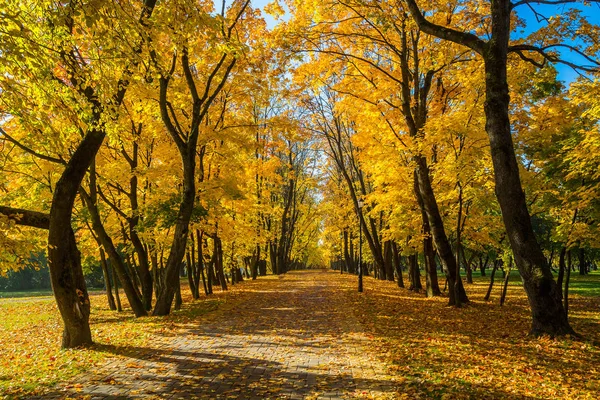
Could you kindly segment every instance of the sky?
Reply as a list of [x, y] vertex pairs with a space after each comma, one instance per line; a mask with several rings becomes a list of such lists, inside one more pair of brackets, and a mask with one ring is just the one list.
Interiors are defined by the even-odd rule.
[[[521, 5], [515, 9], [519, 16], [523, 18], [526, 22], [525, 34], [532, 33], [544, 24], [539, 22], [531, 9], [526, 5]], [[600, 26], [600, 3], [593, 3], [587, 6], [581, 4], [578, 6], [589, 21]], [[577, 78], [578, 74], [571, 67], [560, 64], [556, 65], [559, 75], [559, 79], [568, 84]], [[535, 9], [544, 16], [547, 17], [560, 13], [565, 9], [566, 5], [535, 5]], [[565, 53], [565, 57], [568, 61], [577, 62], [583, 62], [580, 56], [573, 53]], [[253, 7], [262, 8], [273, 0], [252, 0]], [[264, 14], [267, 24], [271, 27], [275, 25], [276, 21], [268, 15]], [[216, 4], [221, 4], [221, 0], [214, 0]]]
[[[538, 22], [536, 17], [532, 10], [524, 4], [515, 9], [519, 16], [524, 19], [527, 25], [524, 32], [526, 34], [533, 32], [545, 24], [542, 22]], [[600, 25], [600, 3], [593, 3], [587, 6], [580, 4], [578, 7], [587, 18], [589, 22], [596, 25]], [[568, 84], [577, 78], [579, 74], [570, 67], [563, 64], [557, 64], [556, 67], [559, 73], [558, 78]], [[559, 14], [565, 10], [565, 5], [535, 5], [536, 11], [546, 17]], [[571, 52], [562, 54], [567, 61], [584, 63], [583, 57]]]

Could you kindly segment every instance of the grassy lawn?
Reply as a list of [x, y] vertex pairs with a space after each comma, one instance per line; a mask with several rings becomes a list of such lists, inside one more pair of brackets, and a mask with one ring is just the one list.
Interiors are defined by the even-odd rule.
[[0, 291], [0, 298], [14, 298], [37, 297], [53, 296], [52, 290], [41, 290], [37, 291], [33, 290], [31, 291]]
[[[598, 271], [593, 271], [587, 275], [581, 276], [578, 271], [572, 271], [570, 276], [569, 293], [587, 296], [600, 296], [600, 270]], [[486, 272], [486, 276], [481, 276], [479, 270], [473, 272], [473, 277], [474, 283], [483, 284], [489, 284], [491, 274], [491, 270], [487, 269]], [[522, 285], [520, 276], [518, 271], [514, 269], [510, 273], [509, 284], [511, 286], [520, 286]], [[498, 270], [496, 273], [494, 288], [499, 288], [503, 283], [502, 271]], [[463, 270], [460, 275], [466, 280], [466, 275]], [[443, 277], [440, 276], [441, 283], [443, 284]]]

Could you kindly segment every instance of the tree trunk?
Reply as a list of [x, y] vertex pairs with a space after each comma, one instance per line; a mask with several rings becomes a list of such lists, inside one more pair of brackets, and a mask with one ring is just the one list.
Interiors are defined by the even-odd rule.
[[142, 302], [146, 311], [150, 311], [152, 309], [153, 287], [153, 281], [148, 258], [145, 248], [136, 231], [137, 222], [133, 223], [130, 223], [130, 237], [136, 253], [138, 256], [139, 264], [137, 270], [139, 274], [139, 277], [142, 294]]
[[199, 282], [196, 282], [195, 276], [199, 274], [195, 272], [198, 268], [196, 264], [196, 260], [195, 258], [196, 254], [195, 249], [195, 239], [193, 230], [190, 234], [190, 242], [191, 248], [189, 252], [190, 256], [190, 264], [188, 268], [188, 280], [191, 284], [190, 283], [190, 288], [192, 296], [195, 300], [199, 299], [199, 288], [198, 286]]
[[256, 280], [258, 275], [260, 258], [261, 253], [261, 249], [259, 244], [257, 244], [255, 249], [255, 253], [252, 258], [251, 271], [252, 280]]
[[224, 273], [223, 260], [222, 243], [220, 238], [215, 235], [214, 244], [214, 251], [216, 255], [215, 261], [215, 265], [216, 273], [218, 279], [222, 290], [227, 290], [227, 285], [226, 278]]
[[57, 234], [56, 229], [56, 222], [53, 227], [51, 216], [50, 227], [53, 235], [52, 239], [55, 239], [54, 235], [59, 236], [68, 242], [63, 242], [60, 248], [51, 248], [52, 244], [55, 240], [49, 241], [49, 252], [53, 254], [48, 258], [52, 260], [50, 272], [53, 291], [63, 322], [64, 329], [62, 339], [62, 348], [69, 348], [92, 345], [92, 339], [89, 325], [90, 305], [89, 298], [82, 269], [80, 252], [77, 248], [74, 233], [70, 226], [70, 222], [64, 227], [65, 231]]
[[509, 94], [507, 80], [507, 56], [510, 33], [510, 16], [511, 2], [507, 0], [497, 0], [492, 3], [492, 38], [487, 47], [484, 56], [486, 79], [486, 99], [484, 108], [486, 117], [486, 130], [490, 140], [492, 159], [494, 167], [496, 194], [517, 267], [520, 271], [531, 308], [532, 316], [531, 334], [535, 335], [548, 334], [552, 336], [574, 333], [568, 322], [557, 285], [553, 278], [551, 270], [534, 234], [524, 192], [522, 188], [511, 133], [509, 114]]
[[429, 176], [429, 169], [423, 156], [418, 156], [414, 158], [417, 162], [417, 167], [415, 170], [415, 190], [420, 196], [437, 250], [441, 262], [447, 275], [448, 283], [450, 288], [449, 293], [449, 305], [453, 305], [458, 307], [463, 303], [468, 302], [468, 298], [462, 284], [462, 280], [457, 272], [457, 265], [450, 244], [446, 235], [441, 216], [434, 194]]
[[208, 294], [212, 294], [213, 292], [213, 284], [217, 282], [214, 270], [217, 255], [213, 250], [213, 254], [207, 266], [207, 284]]
[[62, 348], [68, 348], [91, 345], [92, 341], [89, 323], [90, 304], [80, 259], [80, 253], [77, 248], [74, 234], [71, 224], [72, 211], [75, 199], [87, 170], [101, 145], [105, 136], [104, 131], [92, 129], [86, 135], [73, 154], [55, 187], [50, 214], [48, 238], [48, 261], [52, 286], [57, 305], [62, 317], [64, 327], [62, 343]]
[[571, 250], [569, 250], [567, 257], [567, 269], [564, 288], [564, 303], [565, 317], [568, 321], [569, 299], [569, 287], [571, 271], [572, 259], [571, 254]]
[[512, 265], [512, 259], [508, 267], [509, 268], [505, 268], [505, 274], [503, 286], [501, 295], [500, 300], [500, 305], [503, 306], [506, 296], [508, 284], [509, 282]]
[[107, 297], [108, 303], [110, 310], [115, 310], [117, 309], [114, 297], [112, 291], [112, 287], [109, 274], [108, 267], [104, 251], [101, 247], [100, 249], [101, 262]]
[[169, 315], [176, 289], [171, 283], [178, 281], [180, 267], [185, 253], [189, 229], [189, 224], [194, 206], [195, 196], [195, 179], [194, 175], [195, 163], [195, 145], [193, 151], [180, 149], [183, 166], [183, 190], [182, 197], [176, 221], [177, 221], [169, 255], [163, 272], [165, 284], [158, 295], [153, 313], [156, 316]]
[[397, 281], [398, 285], [401, 289], [405, 287], [404, 282], [402, 270], [402, 266], [399, 251], [397, 245], [394, 241], [392, 241], [393, 259], [396, 272], [397, 276]]
[[[521, 274], [531, 308], [532, 316], [531, 334], [535, 335], [548, 334], [552, 336], [574, 333], [568, 322], [557, 285], [544, 255], [535, 237], [524, 193], [521, 186], [519, 171], [511, 135], [508, 111], [509, 100], [506, 70], [506, 40], [495, 46], [490, 46], [485, 62], [486, 70], [486, 100], [485, 104], [486, 128], [490, 140], [496, 187], [496, 195], [501, 208], [506, 231], [510, 241], [516, 264]], [[495, 1], [492, 14], [509, 14], [510, 1]], [[509, 30], [508, 16], [501, 29]]]
[[200, 230], [196, 229], [198, 260], [198, 268], [200, 276], [197, 279], [195, 276], [195, 284], [199, 292], [199, 278], [201, 277], [203, 286], [205, 295], [209, 295], [205, 274], [205, 264], [203, 250], [203, 240], [204, 232], [200, 232]]
[[470, 47], [482, 55], [485, 67], [486, 98], [484, 108], [486, 119], [486, 131], [489, 137], [494, 171], [496, 196], [501, 209], [505, 227], [510, 243], [516, 265], [521, 275], [532, 312], [532, 325], [530, 333], [535, 336], [546, 334], [553, 336], [575, 333], [568, 322], [558, 287], [553, 277], [551, 269], [535, 236], [520, 179], [519, 170], [512, 139], [509, 112], [510, 100], [507, 79], [507, 59], [510, 38], [512, 2], [508, 0], [496, 0], [491, 2], [491, 38], [486, 42], [469, 33], [459, 32], [431, 23], [424, 18], [414, 0], [408, 0], [407, 4], [419, 27], [426, 33]]
[[494, 285], [495, 275], [500, 263], [500, 260], [495, 260], [494, 263], [493, 268], [491, 272], [490, 284], [489, 284], [487, 292], [484, 298], [484, 301], [488, 301], [490, 297], [493, 286]]
[[561, 249], [559, 256], [559, 269], [558, 273], [557, 282], [558, 289], [562, 299], [562, 290], [565, 271], [566, 267], [565, 266], [565, 260], [566, 252], [567, 250], [565, 245]]
[[[138, 288], [133, 281], [131, 274], [128, 270], [122, 257], [117, 250], [105, 229], [101, 219], [97, 205], [93, 200], [93, 194], [88, 194], [82, 187], [79, 192], [87, 207], [92, 222], [92, 226], [97, 238], [101, 245], [107, 253], [113, 267], [116, 271], [131, 307], [136, 317], [145, 316], [147, 315], [145, 307], [138, 292]], [[89, 189], [94, 190], [94, 186]]]
[[388, 281], [394, 281], [394, 271], [393, 258], [392, 241], [388, 240], [389, 241], [384, 242], [384, 258], [385, 272], [385, 276]]
[[429, 226], [428, 221], [424, 220], [423, 228], [425, 229], [426, 236], [423, 241], [424, 257], [425, 261], [426, 281], [426, 293], [427, 297], [441, 296], [441, 291], [439, 287], [435, 257], [432, 238], [429, 231]]
[[173, 283], [173, 285], [175, 289], [175, 298], [174, 309], [176, 310], [180, 310], [182, 305], [181, 286], [179, 277], [179, 273], [177, 276], [177, 281]]
[[191, 292], [194, 299], [198, 299], [195, 296], [196, 289], [194, 285], [192, 266], [193, 261], [192, 260], [190, 255], [190, 251], [186, 252], [186, 273], [189, 287]]
[[422, 289], [422, 285], [420, 279], [420, 274], [418, 264], [418, 258], [417, 254], [413, 254], [408, 257], [409, 259], [409, 269], [410, 285], [409, 290], [412, 290], [419, 293]]
[[[203, 283], [205, 292], [206, 292], [206, 285], [204, 277], [204, 267], [202, 251], [202, 247], [203, 233], [201, 233], [199, 229], [196, 229], [196, 237], [197, 253], [198, 259], [196, 264], [194, 260], [194, 256], [192, 256], [192, 261], [194, 265], [193, 272], [193, 278], [194, 284], [196, 291], [195, 298], [199, 299], [200, 295], [199, 291], [200, 287], [200, 279], [202, 278]], [[193, 245], [191, 250], [194, 250]]]

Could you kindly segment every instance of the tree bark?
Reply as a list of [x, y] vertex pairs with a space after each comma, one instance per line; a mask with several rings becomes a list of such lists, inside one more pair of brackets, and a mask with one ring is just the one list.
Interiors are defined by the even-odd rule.
[[422, 285], [420, 279], [420, 274], [418, 264], [418, 258], [417, 254], [413, 254], [408, 257], [409, 259], [409, 269], [410, 285], [409, 290], [412, 290], [419, 293], [422, 289]]
[[388, 241], [384, 242], [384, 254], [385, 278], [389, 281], [394, 281], [394, 271], [393, 260], [392, 241], [388, 240]]
[[492, 289], [494, 284], [495, 276], [497, 270], [500, 262], [500, 260], [495, 260], [494, 263], [491, 273], [490, 282], [487, 292], [484, 298], [485, 301], [488, 301], [490, 297]]
[[180, 149], [182, 159], [184, 180], [182, 198], [178, 212], [177, 221], [169, 255], [164, 270], [164, 278], [165, 284], [160, 292], [157, 296], [155, 307], [152, 314], [156, 316], [169, 315], [176, 289], [173, 285], [174, 282], [178, 281], [180, 265], [184, 257], [189, 229], [189, 224], [194, 206], [195, 196], [195, 180], [194, 176], [195, 162], [195, 150], [191, 153], [184, 149]]

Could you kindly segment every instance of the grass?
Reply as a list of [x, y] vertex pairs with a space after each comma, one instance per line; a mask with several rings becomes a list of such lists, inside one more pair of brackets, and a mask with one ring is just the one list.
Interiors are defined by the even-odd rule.
[[[51, 289], [44, 289], [40, 290], [34, 290], [12, 291], [0, 291], [0, 299], [20, 298], [43, 297], [53, 296], [53, 293]], [[104, 288], [88, 288], [89, 293], [96, 292], [100, 292], [104, 291]]]
[[[600, 270], [596, 271], [593, 271], [589, 274], [581, 276], [578, 271], [572, 271], [570, 276], [569, 291], [570, 294], [576, 294], [586, 296], [600, 297]], [[473, 277], [474, 283], [483, 284], [489, 284], [491, 274], [491, 270], [487, 269], [486, 272], [486, 276], [481, 276], [479, 270], [473, 271]], [[514, 269], [510, 272], [509, 286], [522, 286], [521, 279], [518, 271]], [[502, 271], [498, 270], [496, 273], [494, 288], [499, 288], [503, 282]], [[463, 270], [460, 275], [466, 280], [466, 275]], [[440, 281], [443, 286], [443, 277], [440, 275]]]
[[29, 290], [27, 291], [0, 291], [0, 298], [16, 298], [35, 297], [39, 297], [52, 296], [53, 294], [52, 290]]

